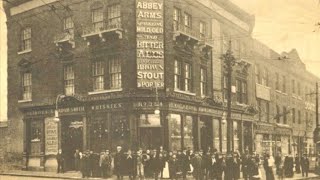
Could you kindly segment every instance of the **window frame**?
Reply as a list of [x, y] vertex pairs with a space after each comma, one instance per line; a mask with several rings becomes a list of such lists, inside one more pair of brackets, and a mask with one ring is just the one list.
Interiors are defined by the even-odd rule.
[[188, 92], [192, 92], [192, 74], [193, 76], [192, 72], [193, 68], [192, 70], [192, 64], [187, 62], [185, 62], [184, 65], [184, 91]]
[[102, 91], [106, 89], [105, 80], [105, 61], [103, 60], [97, 60], [92, 62], [92, 74], [93, 82], [92, 80], [93, 90], [95, 92]]
[[64, 91], [65, 95], [74, 95], [75, 93], [75, 76], [74, 65], [72, 64], [65, 64], [63, 68], [64, 87]]
[[207, 89], [207, 69], [203, 67], [201, 67], [200, 70], [200, 92], [201, 96], [206, 96], [208, 94]]
[[32, 100], [32, 75], [31, 71], [25, 71], [27, 72], [23, 72], [21, 76], [21, 80], [22, 92], [21, 96], [22, 100]]
[[[108, 63], [108, 70], [109, 82], [109, 88], [107, 89], [118, 89], [122, 88], [122, 63], [121, 59], [119, 55], [115, 55], [113, 56], [109, 56]], [[112, 66], [115, 65], [117, 66]]]
[[243, 79], [238, 79], [240, 78], [236, 79], [236, 97], [237, 103], [242, 104], [247, 104], [248, 102], [247, 84], [247, 80]]
[[100, 31], [104, 26], [104, 18], [103, 7], [98, 7], [91, 10], [91, 17], [93, 29], [96, 31]]
[[174, 71], [174, 88], [178, 90], [182, 90], [182, 81], [181, 83], [182, 75], [182, 62], [178, 60], [175, 60], [174, 65], [175, 66]]
[[32, 31], [31, 27], [26, 27], [21, 30], [20, 45], [20, 51], [31, 51], [32, 49]]
[[181, 9], [180, 9], [176, 7], [174, 7], [173, 16], [173, 28], [174, 30], [178, 30], [180, 29], [181, 19]]
[[186, 12], [184, 12], [184, 24], [185, 28], [191, 30], [192, 28], [192, 18], [191, 14], [190, 14]]
[[207, 36], [207, 23], [203, 21], [200, 21], [199, 24], [199, 31], [200, 37], [201, 39], [205, 39]]
[[116, 3], [116, 4], [109, 5], [107, 8], [107, 18], [108, 26], [109, 28], [113, 28], [114, 26], [119, 27], [121, 24], [121, 7], [120, 3]]

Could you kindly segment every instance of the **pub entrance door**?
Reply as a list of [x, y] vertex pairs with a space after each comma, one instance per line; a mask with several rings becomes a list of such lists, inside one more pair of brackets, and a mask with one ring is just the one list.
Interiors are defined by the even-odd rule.
[[213, 146], [213, 123], [211, 118], [209, 117], [201, 117], [200, 122], [200, 145], [201, 149], [205, 152], [209, 149], [209, 146], [212, 150]]
[[83, 144], [83, 122], [81, 118], [82, 117], [66, 117], [61, 119], [61, 136], [62, 134], [61, 141], [61, 148], [64, 155], [65, 162], [65, 166], [64, 170], [66, 171], [70, 171], [75, 170], [75, 163], [74, 154], [76, 150], [77, 149], [82, 152]]
[[158, 149], [162, 144], [162, 140], [161, 127], [141, 127], [139, 128], [140, 140], [140, 145], [142, 149]]

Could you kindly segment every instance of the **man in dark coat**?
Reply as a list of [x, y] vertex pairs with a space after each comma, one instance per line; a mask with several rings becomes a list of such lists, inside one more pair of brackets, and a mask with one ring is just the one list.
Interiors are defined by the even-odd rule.
[[276, 173], [278, 175], [282, 174], [281, 173], [280, 170], [280, 166], [282, 162], [281, 153], [280, 152], [278, 153], [277, 154], [275, 158]]
[[77, 148], [74, 154], [74, 159], [75, 169], [76, 171], [80, 171], [80, 152]]
[[194, 169], [193, 170], [193, 175], [195, 179], [196, 180], [203, 180], [203, 169], [202, 165], [203, 165], [202, 159], [199, 153], [197, 152], [196, 152], [194, 157], [191, 161], [191, 163]]
[[300, 158], [298, 154], [296, 154], [295, 159], [295, 169], [297, 174], [299, 174], [301, 172], [300, 167], [301, 166], [300, 162]]
[[165, 158], [166, 153], [167, 155], [167, 151], [164, 150], [162, 145], [161, 147], [160, 145], [158, 155], [159, 155], [159, 159], [161, 163], [160, 170], [160, 175], [162, 176], [160, 176], [162, 179], [163, 175], [163, 171], [165, 167], [165, 162], [168, 160], [166, 159]]
[[241, 166], [240, 158], [238, 153], [234, 153], [233, 158], [232, 166], [233, 172], [233, 177], [232, 175], [233, 179], [237, 180], [235, 179], [240, 179], [240, 164]]
[[117, 151], [114, 157], [114, 171], [116, 172], [114, 172], [116, 175], [118, 179], [122, 178], [121, 168], [122, 164], [121, 165], [123, 157], [122, 148], [121, 146], [117, 146]]
[[179, 164], [178, 165], [178, 160], [176, 156], [176, 154], [173, 154], [171, 158], [170, 157], [168, 164], [169, 162], [169, 169], [170, 179], [178, 179], [177, 175]]
[[81, 163], [81, 168], [82, 178], [88, 178], [89, 176], [89, 160], [88, 155], [89, 155], [87, 151], [85, 152], [84, 152], [80, 161]]
[[189, 156], [187, 155], [187, 151], [184, 149], [180, 157], [181, 168], [183, 179], [186, 179], [187, 173], [190, 169], [190, 165]]
[[225, 176], [225, 178], [223, 179], [228, 180], [232, 180], [233, 178], [234, 168], [233, 170], [234, 165], [233, 158], [232, 154], [227, 154], [226, 161]]
[[208, 150], [202, 159], [204, 171], [204, 175], [205, 179], [209, 179], [209, 177], [211, 166], [211, 154], [209, 150]]
[[57, 166], [57, 173], [64, 173], [64, 154], [63, 154], [61, 149], [59, 149], [57, 154], [56, 156], [58, 168]]
[[129, 150], [128, 149], [127, 154], [123, 159], [122, 167], [123, 171], [123, 174], [121, 175], [128, 175], [130, 180], [134, 179], [133, 178], [134, 172], [135, 171], [134, 164], [134, 160], [131, 150]]
[[157, 152], [157, 150], [153, 150], [153, 153], [150, 160], [150, 165], [153, 175], [154, 179], [156, 179], [157, 180], [160, 172], [161, 164], [160, 159], [159, 161], [159, 156]]
[[293, 163], [293, 158], [290, 154], [290, 156], [286, 156], [284, 162], [284, 164], [285, 176], [290, 178], [293, 177], [293, 169], [294, 161]]
[[302, 174], [303, 178], [305, 174], [306, 177], [308, 177], [309, 165], [309, 160], [306, 153], [305, 155], [304, 153], [302, 160], [301, 158], [301, 164]]
[[249, 170], [248, 168], [250, 160], [250, 156], [248, 151], [243, 155], [242, 160], [242, 170], [243, 178], [244, 180], [248, 180], [249, 178], [248, 172]]

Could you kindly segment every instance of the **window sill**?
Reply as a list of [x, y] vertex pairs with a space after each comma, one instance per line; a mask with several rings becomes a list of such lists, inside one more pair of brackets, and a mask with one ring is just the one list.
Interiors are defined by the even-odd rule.
[[192, 96], [196, 96], [196, 94], [194, 93], [189, 92], [180, 90], [178, 89], [174, 89], [175, 92], [183, 94], [191, 95]]
[[244, 107], [249, 106], [247, 104], [236, 102], [236, 105]]
[[26, 100], [18, 100], [18, 104], [19, 103], [32, 102], [32, 101], [33, 100], [30, 99]]
[[105, 93], [116, 92], [122, 91], [122, 88], [118, 88], [120, 89], [116, 89], [104, 90], [98, 91], [88, 92], [88, 95], [103, 94]]
[[31, 52], [33, 50], [29, 49], [27, 50], [25, 50], [17, 52], [18, 56], [19, 55]]
[[0, 128], [3, 128], [8, 127], [8, 123], [7, 120], [5, 121], [0, 121]]
[[275, 92], [276, 92], [283, 95], [288, 95], [288, 94], [283, 92], [279, 90], [275, 90]]

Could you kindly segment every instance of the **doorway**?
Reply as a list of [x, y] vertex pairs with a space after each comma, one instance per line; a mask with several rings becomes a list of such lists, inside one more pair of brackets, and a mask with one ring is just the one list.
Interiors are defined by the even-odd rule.
[[140, 147], [143, 149], [158, 149], [161, 145], [162, 147], [162, 142], [161, 127], [141, 127], [139, 128], [140, 140]]
[[213, 123], [211, 118], [209, 117], [201, 117], [200, 122], [200, 146], [202, 150], [206, 152], [209, 148], [212, 149], [213, 147]]
[[81, 151], [83, 150], [83, 122], [81, 117], [68, 118], [70, 117], [66, 118], [62, 118], [61, 121], [61, 136], [62, 134], [61, 141], [61, 148], [64, 155], [65, 161], [65, 171], [70, 171], [75, 170], [75, 165], [74, 154], [77, 148]]

